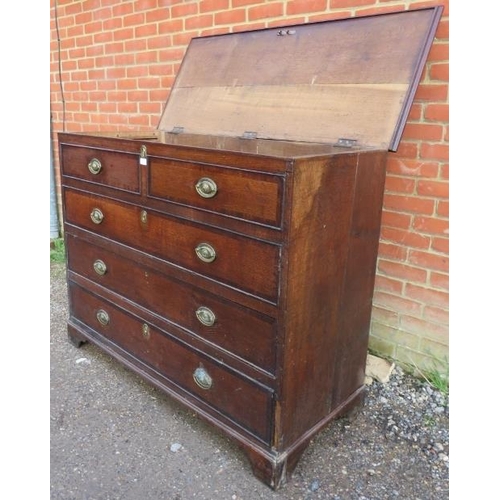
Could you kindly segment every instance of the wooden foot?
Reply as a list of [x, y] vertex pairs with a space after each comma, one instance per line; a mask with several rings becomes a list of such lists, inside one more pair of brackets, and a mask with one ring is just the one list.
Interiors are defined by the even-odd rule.
[[301, 442], [299, 445], [286, 452], [274, 456], [260, 453], [254, 449], [249, 448], [245, 449], [253, 470], [253, 474], [261, 481], [272, 489], [277, 490], [283, 486], [293, 474], [299, 460], [309, 443], [309, 439]]
[[68, 335], [68, 339], [72, 345], [73, 345], [78, 348], [80, 348], [83, 344], [87, 342], [87, 341], [82, 335], [77, 332], [77, 330], [70, 325], [68, 325], [68, 330], [67, 328]]

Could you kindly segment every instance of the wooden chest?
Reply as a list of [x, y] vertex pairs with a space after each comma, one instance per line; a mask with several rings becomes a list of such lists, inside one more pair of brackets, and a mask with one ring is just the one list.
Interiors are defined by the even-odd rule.
[[246, 450], [256, 476], [274, 489], [283, 485], [312, 437], [329, 422], [361, 405], [379, 235], [387, 150], [396, 150], [442, 9], [437, 7], [360, 18], [192, 39], [157, 130], [147, 133], [59, 133], [70, 314], [68, 322], [69, 339], [77, 346], [89, 340], [235, 439]]

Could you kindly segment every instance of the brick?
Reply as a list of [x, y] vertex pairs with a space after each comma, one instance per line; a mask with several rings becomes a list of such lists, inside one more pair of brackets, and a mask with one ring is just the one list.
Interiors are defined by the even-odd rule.
[[357, 16], [365, 16], [374, 14], [378, 14], [386, 12], [390, 13], [396, 11], [400, 11], [405, 9], [405, 5], [391, 5], [393, 6], [382, 7], [378, 7], [362, 9], [356, 9], [355, 13], [356, 13]]
[[154, 36], [158, 34], [157, 24], [148, 24], [150, 25], [145, 25], [134, 28], [134, 37], [137, 38], [148, 38]]
[[432, 272], [430, 276], [430, 283], [433, 287], [441, 289], [445, 291], [449, 291], [449, 275], [447, 274]]
[[386, 192], [392, 192], [410, 194], [414, 192], [416, 184], [415, 180], [410, 178], [401, 177], [387, 176], [385, 184], [385, 188]]
[[181, 32], [183, 29], [183, 21], [179, 19], [174, 19], [168, 21], [162, 22], [158, 24], [158, 34], [162, 35], [167, 34], [171, 34]]
[[184, 17], [190, 15], [198, 14], [199, 2], [192, 2], [192, 3], [176, 5], [171, 7], [171, 17], [173, 18], [180, 17]]
[[390, 277], [413, 282], [425, 283], [427, 280], [427, 271], [423, 269], [395, 262], [383, 260], [379, 260], [378, 265], [378, 272]]
[[164, 8], [156, 8], [152, 10], [145, 13], [145, 22], [148, 23], [158, 23], [167, 19], [170, 19], [170, 13], [171, 15], [170, 9]]
[[162, 110], [162, 106], [160, 103], [150, 102], [145, 102], [143, 103], [139, 103], [139, 113], [149, 115], [153, 115], [158, 116], [160, 115]]
[[387, 243], [380, 241], [379, 244], [378, 254], [380, 258], [384, 257], [385, 258], [399, 261], [403, 262], [407, 260], [408, 254], [408, 248], [397, 245], [391, 243]]
[[124, 16], [133, 13], [134, 9], [133, 3], [127, 2], [119, 2], [118, 4], [112, 7], [112, 10], [113, 16], [118, 17]]
[[262, 0], [232, 0], [232, 4], [233, 8], [235, 7], [239, 7], [251, 5], [260, 4], [262, 3]]
[[332, 9], [339, 9], [355, 7], [360, 7], [358, 6], [373, 4], [373, 0], [330, 0], [329, 4], [329, 8]]
[[427, 143], [423, 142], [420, 147], [420, 158], [424, 160], [429, 159], [433, 160], [448, 161], [449, 159], [449, 145], [442, 143]]
[[108, 31], [112, 32], [115, 30], [123, 28], [123, 20], [120, 18], [111, 18], [113, 19], [108, 19], [103, 21], [102, 27], [102, 31]]
[[252, 21], [265, 18], [269, 18], [281, 16], [283, 15], [283, 4], [279, 2], [273, 2], [275, 3], [261, 5], [256, 7], [252, 7], [248, 9], [248, 20]]
[[416, 265], [421, 267], [443, 272], [449, 272], [449, 259], [447, 256], [421, 251], [414, 249], [409, 249], [408, 258], [408, 263]]
[[439, 171], [439, 166], [438, 162], [425, 161], [401, 158], [390, 156], [387, 162], [387, 174], [407, 175], [413, 177], [419, 177], [436, 178]]
[[125, 41], [124, 45], [124, 49], [126, 52], [130, 52], [134, 54], [146, 50], [147, 46], [147, 39], [135, 39], [131, 40]]
[[434, 339], [432, 338], [443, 340], [447, 338], [449, 331], [446, 326], [440, 325], [418, 318], [402, 315], [400, 318], [400, 328], [408, 332], [419, 336]]
[[430, 121], [443, 122], [449, 122], [449, 104], [437, 104], [431, 103], [426, 106], [424, 114], [425, 119]]
[[381, 307], [401, 313], [405, 313], [415, 315], [420, 315], [422, 308], [422, 304], [417, 301], [380, 291], [376, 290], [374, 293], [373, 303]]
[[437, 63], [431, 65], [430, 71], [430, 75], [431, 79], [435, 80], [444, 81], [449, 81], [449, 63]]
[[138, 85], [137, 84], [137, 79], [133, 78], [135, 79], [123, 79], [117, 80], [117, 88], [118, 90], [127, 91], [136, 89]]
[[[145, 14], [143, 13], [134, 13], [136, 14], [129, 15], [122, 18], [123, 26], [124, 27], [132, 27], [145, 24]], [[117, 18], [115, 19], [119, 19], [121, 18]]]
[[124, 48], [124, 46], [122, 42], [118, 42], [114, 43], [110, 43], [106, 44], [105, 49], [105, 54], [115, 54], [122, 53]]
[[444, 180], [449, 181], [449, 164], [443, 164], [442, 166], [441, 164], [439, 178]]
[[214, 22], [216, 25], [241, 23], [246, 21], [246, 9], [235, 9], [224, 12], [216, 13], [214, 16]]
[[147, 51], [149, 52], [144, 52], [136, 54], [136, 64], [142, 64], [157, 63], [158, 61], [158, 55], [157, 51]]
[[372, 322], [371, 329], [371, 334], [380, 338], [384, 338], [384, 340], [393, 342], [397, 339], [398, 335], [398, 328], [389, 325], [383, 324], [376, 322]]
[[137, 113], [138, 109], [138, 107], [137, 103], [133, 102], [121, 102], [117, 103], [117, 111], [120, 113], [125, 113], [129, 114], [133, 113]]
[[426, 250], [430, 248], [431, 240], [429, 236], [422, 235], [411, 231], [382, 227], [381, 232], [381, 240], [385, 241], [389, 241], [402, 246]]
[[200, 31], [200, 36], [208, 36], [220, 34], [225, 34], [229, 32], [231, 28], [225, 27], [221, 28], [212, 28], [205, 30]]
[[310, 13], [320, 11], [324, 11], [327, 7], [327, 0], [292, 0], [287, 2], [286, 9], [286, 15], [293, 15]]
[[186, 18], [185, 21], [185, 29], [187, 30], [205, 28], [213, 25], [213, 14], [207, 14]]
[[449, 324], [449, 310], [433, 306], [424, 306], [423, 318], [446, 326]]
[[126, 68], [122, 67], [112, 67], [106, 69], [106, 78], [115, 80], [124, 78], [126, 75]]
[[384, 209], [388, 209], [394, 211], [398, 211], [417, 214], [430, 215], [434, 213], [434, 201], [430, 199], [423, 199], [412, 196], [403, 196], [391, 194], [384, 194]]
[[432, 45], [428, 56], [427, 61], [432, 62], [440, 62], [449, 60], [449, 43], [445, 42], [441, 42], [435, 41]]
[[395, 343], [387, 341], [384, 339], [377, 338], [374, 332], [369, 338], [369, 348], [375, 352], [377, 352], [387, 356], [391, 358], [394, 358], [396, 350], [396, 346]]
[[422, 196], [429, 196], [441, 198], [449, 198], [449, 182], [426, 180], [421, 179], [417, 183], [417, 193]]
[[130, 39], [134, 38], [133, 37], [134, 32], [132, 28], [124, 28], [126, 29], [115, 30], [113, 33], [113, 40], [116, 41], [122, 41]]
[[420, 83], [417, 89], [415, 96], [415, 101], [422, 101], [438, 103], [439, 102], [446, 102], [448, 98], [448, 85], [443, 84], [439, 83], [431, 83], [427, 84]]
[[445, 19], [441, 18], [440, 22], [436, 31], [436, 39], [439, 40], [448, 40], [449, 38], [449, 19]]
[[411, 215], [398, 213], [397, 212], [383, 211], [382, 216], [382, 227], [391, 227], [403, 229], [407, 229], [410, 228], [412, 217]]
[[216, 11], [224, 10], [229, 8], [229, 0], [201, 0], [199, 3], [199, 8], [201, 13]]
[[449, 335], [446, 335], [446, 337], [442, 339], [431, 339], [421, 338], [421, 350], [425, 353], [430, 353], [428, 356], [428, 360], [426, 365], [424, 365], [423, 369], [427, 367], [428, 370], [439, 370], [446, 375], [448, 371], [447, 367], [449, 358]]
[[436, 211], [437, 215], [444, 217], [449, 217], [449, 201], [446, 201], [440, 200], [437, 205], [437, 209]]
[[449, 238], [445, 238], [433, 237], [431, 245], [431, 249], [437, 252], [446, 253], [444, 254], [449, 254]]
[[125, 53], [121, 54], [117, 54], [114, 59], [115, 66], [131, 66], [135, 65], [135, 55], [130, 53]]
[[375, 289], [382, 291], [384, 291], [395, 294], [402, 295], [403, 287], [403, 283], [400, 281], [386, 277], [387, 276], [376, 275], [375, 280]]
[[443, 134], [443, 128], [441, 125], [425, 123], [407, 123], [403, 133], [403, 136], [407, 139], [412, 139], [432, 141], [438, 141], [442, 140]]
[[148, 99], [148, 92], [145, 90], [135, 90], [127, 92], [127, 100], [140, 102], [141, 101], [147, 101]]
[[399, 316], [396, 312], [388, 310], [375, 306], [372, 310], [372, 322], [375, 322], [389, 326], [398, 327], [399, 323]]
[[402, 159], [400, 158], [409, 159], [416, 159], [418, 155], [418, 147], [415, 142], [401, 141], [396, 152], [390, 152], [387, 159]]
[[413, 223], [413, 228], [417, 231], [428, 234], [443, 235], [447, 235], [449, 232], [449, 221], [446, 219], [442, 219], [431, 217], [415, 216]]
[[449, 308], [449, 297], [448, 293], [442, 291], [407, 283], [405, 286], [404, 295], [406, 298], [415, 300], [420, 302], [426, 305], [431, 305], [443, 308]]
[[267, 27], [276, 27], [291, 26], [299, 24], [302, 24], [306, 22], [306, 18], [304, 17], [289, 17], [285, 19], [281, 18], [277, 20], [273, 21], [269, 21], [267, 24]]
[[145, 78], [139, 78], [137, 81], [137, 88], [140, 89], [145, 89], [158, 88], [160, 85], [160, 79], [157, 77], [149, 77]]
[[149, 70], [148, 66], [135, 64], [127, 66], [126, 70], [127, 74], [127, 78], [135, 78], [147, 76], [149, 75]]

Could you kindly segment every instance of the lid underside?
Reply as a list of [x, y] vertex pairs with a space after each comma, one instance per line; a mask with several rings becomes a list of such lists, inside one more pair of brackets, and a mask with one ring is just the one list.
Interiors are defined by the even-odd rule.
[[339, 20], [192, 39], [162, 116], [158, 128], [165, 131], [182, 130], [187, 133], [241, 137], [249, 134], [258, 138], [335, 144], [344, 138], [357, 141], [357, 145], [393, 150], [397, 147], [442, 10], [441, 6], [423, 9]]

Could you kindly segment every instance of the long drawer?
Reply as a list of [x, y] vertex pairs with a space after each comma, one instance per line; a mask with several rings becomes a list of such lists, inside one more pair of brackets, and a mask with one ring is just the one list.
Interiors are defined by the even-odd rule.
[[66, 145], [62, 145], [61, 150], [61, 156], [62, 174], [69, 177], [73, 177], [82, 180], [136, 193], [140, 193], [140, 177], [139, 158], [137, 154], [123, 152], [107, 151], [99, 149]]
[[255, 172], [250, 172], [241, 170], [163, 158], [149, 157], [148, 195], [154, 197], [187, 205], [276, 227], [280, 227], [281, 223], [283, 180], [281, 176]]
[[230, 371], [215, 361], [189, 348], [163, 332], [101, 298], [86, 291], [75, 283], [69, 281], [69, 297], [73, 318], [83, 323], [130, 354], [142, 363], [151, 367], [162, 376], [212, 407], [263, 441], [269, 444], [271, 433], [272, 391]]
[[174, 264], [276, 303], [279, 283], [279, 266], [280, 246], [214, 229], [192, 222], [168, 216], [134, 205], [69, 189], [64, 190], [66, 222], [75, 225], [149, 253]]
[[[157, 314], [168, 321], [185, 329], [207, 341], [228, 351], [272, 374], [276, 369], [275, 319], [266, 316], [223, 299], [202, 289], [188, 285], [179, 280], [165, 275], [99, 246], [93, 244], [67, 233], [66, 242], [68, 253], [68, 269], [78, 274], [98, 283]], [[130, 283], [135, 283], [131, 288]]]

